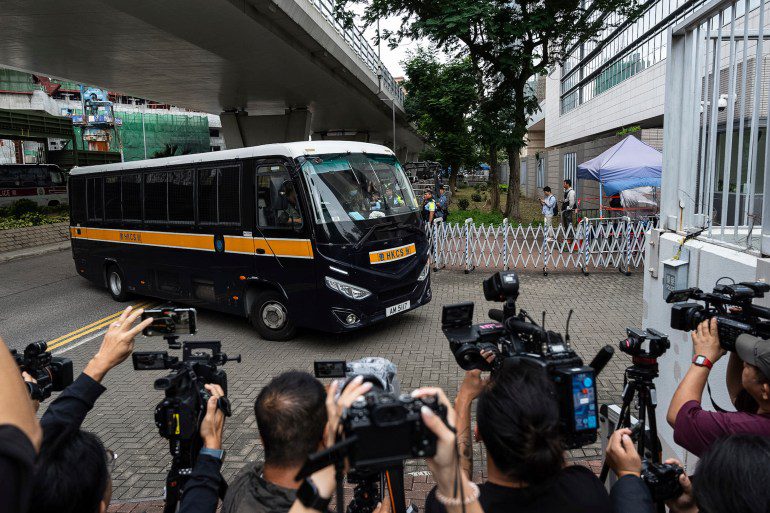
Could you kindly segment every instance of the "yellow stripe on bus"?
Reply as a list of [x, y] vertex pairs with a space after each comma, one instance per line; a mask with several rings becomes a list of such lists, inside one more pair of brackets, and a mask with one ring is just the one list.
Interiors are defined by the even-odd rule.
[[[73, 239], [164, 247], [208, 251], [215, 251], [213, 234], [190, 234], [135, 230], [125, 230], [77, 227], [70, 227], [70, 234]], [[312, 242], [308, 239], [284, 239], [274, 238], [266, 239], [259, 237], [224, 236], [224, 253], [258, 254], [273, 255], [280, 257], [313, 258]]]

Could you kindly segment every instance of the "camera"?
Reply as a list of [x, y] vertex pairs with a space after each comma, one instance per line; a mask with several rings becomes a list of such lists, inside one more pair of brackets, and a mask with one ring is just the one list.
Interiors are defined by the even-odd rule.
[[[735, 284], [717, 284], [711, 293], [706, 293], [697, 288], [684, 289], [670, 292], [666, 299], [666, 303], [674, 303], [671, 312], [671, 328], [683, 331], [692, 331], [702, 322], [716, 317], [720, 344], [726, 351], [734, 351], [736, 339], [744, 333], [763, 338], [770, 338], [770, 309], [752, 304], [752, 299], [764, 297], [765, 292], [770, 291], [770, 285], [763, 282], [743, 282]], [[701, 301], [703, 305], [690, 301]], [[740, 310], [734, 311], [737, 306]]]
[[[180, 318], [184, 325], [184, 330], [194, 334], [196, 330], [196, 310], [191, 308], [178, 309], [170, 307], [144, 312], [158, 315], [157, 323], [162, 329], [145, 330], [150, 336], [162, 335], [171, 349], [182, 348], [182, 358], [169, 355], [167, 351], [137, 351], [132, 354], [134, 370], [155, 370], [172, 369], [171, 373], [154, 381], [154, 389], [164, 391], [164, 397], [154, 409], [154, 419], [160, 435], [169, 440], [169, 448], [173, 459], [166, 483], [167, 506], [179, 502], [180, 491], [190, 474], [203, 444], [199, 433], [210, 395], [204, 386], [208, 384], [217, 384], [227, 393], [227, 374], [218, 367], [230, 361], [241, 362], [241, 356], [229, 357], [221, 351], [221, 341], [186, 341], [180, 344], [176, 341]], [[227, 416], [232, 415], [228, 397], [220, 397], [216, 405]]]
[[[491, 371], [494, 379], [496, 373], [522, 363], [542, 368], [553, 382], [559, 405], [561, 430], [566, 448], [577, 448], [596, 441], [598, 424], [596, 377], [613, 354], [613, 349], [609, 346], [603, 348], [589, 366], [585, 366], [581, 358], [571, 348], [568, 327], [565, 336], [555, 332], [546, 330], [523, 310], [516, 311], [516, 301], [518, 297], [520, 284], [518, 275], [513, 271], [500, 271], [483, 282], [484, 297], [488, 300], [505, 302], [502, 310], [489, 310], [489, 316], [495, 321], [472, 325], [474, 303], [468, 302], [444, 306], [442, 312], [442, 329], [458, 364], [465, 370], [478, 369]], [[495, 357], [490, 364], [481, 354], [485, 350], [491, 352]]]
[[48, 399], [53, 391], [62, 391], [73, 382], [73, 364], [71, 359], [60, 357], [53, 357], [47, 347], [47, 343], [43, 341], [29, 343], [21, 355], [15, 350], [10, 351], [21, 372], [26, 372], [35, 379], [37, 383], [26, 382], [31, 399], [41, 401]]
[[363, 376], [364, 382], [371, 382], [373, 386], [365, 395], [356, 400], [342, 418], [342, 439], [351, 442], [346, 454], [352, 469], [359, 473], [374, 473], [402, 463], [405, 459], [434, 456], [436, 449], [436, 436], [423, 424], [420, 412], [423, 405], [428, 407], [446, 421], [447, 409], [435, 397], [413, 398], [409, 395], [399, 393], [400, 386], [396, 377], [396, 366], [386, 358], [370, 357], [350, 362], [340, 361], [314, 361], [315, 374], [317, 378], [343, 378], [345, 382], [341, 389], [358, 376]]
[[619, 343], [619, 347], [621, 351], [633, 357], [634, 364], [643, 363], [655, 363], [655, 360], [664, 354], [666, 350], [670, 348], [670, 341], [666, 335], [651, 328], [649, 328], [643, 332], [633, 328], [626, 328], [627, 338]]
[[641, 478], [647, 485], [651, 493], [653, 502], [658, 503], [679, 497], [684, 492], [678, 479], [685, 471], [679, 466], [674, 464], [658, 463], [652, 463], [645, 459], [642, 466]]

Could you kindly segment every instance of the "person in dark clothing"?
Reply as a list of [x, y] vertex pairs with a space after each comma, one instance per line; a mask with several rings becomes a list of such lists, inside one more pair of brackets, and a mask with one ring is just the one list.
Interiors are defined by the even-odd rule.
[[[324, 434], [330, 429], [327, 425], [328, 409], [334, 405], [327, 404], [325, 388], [316, 378], [306, 372], [288, 371], [274, 378], [260, 392], [255, 403], [255, 413], [258, 429], [265, 453], [265, 461], [247, 463], [229, 486], [222, 508], [222, 513], [287, 513], [296, 499], [296, 491], [301, 484], [295, 477], [309, 455], [325, 447]], [[345, 388], [344, 397], [357, 391], [362, 393], [369, 389], [370, 383], [362, 383], [363, 379], [355, 379]]]
[[31, 492], [34, 463], [41, 442], [42, 432], [26, 387], [21, 378], [18, 367], [4, 342], [0, 338], [0, 385], [2, 389], [0, 396], [0, 477], [0, 510], [12, 512], [23, 512], [27, 510]]
[[[485, 512], [489, 513], [610, 512], [610, 499], [603, 485], [589, 469], [581, 466], [568, 466], [564, 459], [564, 450], [559, 433], [559, 412], [552, 385], [543, 371], [526, 364], [519, 364], [500, 370], [493, 379], [483, 380], [479, 371], [468, 371], [459, 392], [455, 404], [460, 452], [464, 458], [464, 468], [472, 475], [471, 403], [478, 396], [476, 435], [486, 447], [488, 482], [479, 485], [481, 492], [479, 500]], [[426, 498], [425, 513], [445, 513], [445, 508], [436, 499], [434, 490]]]
[[631, 438], [631, 430], [623, 428], [614, 432], [610, 438], [607, 446], [606, 459], [608, 464], [618, 477], [610, 492], [613, 513], [654, 513], [654, 505], [651, 494], [648, 487], [641, 479], [642, 464], [641, 459]]

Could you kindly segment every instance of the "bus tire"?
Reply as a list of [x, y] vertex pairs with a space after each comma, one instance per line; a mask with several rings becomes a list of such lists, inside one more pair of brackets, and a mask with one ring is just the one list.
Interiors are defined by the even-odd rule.
[[108, 290], [111, 296], [115, 301], [124, 302], [130, 298], [130, 295], [127, 291], [124, 276], [122, 272], [117, 265], [111, 264], [106, 271], [106, 281]]
[[254, 299], [249, 317], [249, 321], [263, 339], [277, 341], [284, 341], [293, 338], [296, 332], [296, 328], [293, 322], [289, 318], [286, 298], [276, 291], [269, 290], [261, 293]]

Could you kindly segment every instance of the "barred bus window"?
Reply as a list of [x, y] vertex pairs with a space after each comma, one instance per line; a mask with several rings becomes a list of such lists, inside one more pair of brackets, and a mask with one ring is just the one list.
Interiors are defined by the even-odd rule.
[[168, 193], [169, 221], [182, 224], [194, 222], [193, 193], [193, 170], [178, 170], [173, 171], [169, 174]]
[[198, 171], [198, 204], [199, 222], [202, 224], [214, 224], [218, 222], [217, 207], [217, 178], [219, 174], [219, 169], [204, 169]]
[[71, 212], [71, 224], [75, 224], [84, 222], [86, 218], [86, 195], [85, 180], [82, 178], [70, 178], [68, 186], [69, 192], [69, 200]]
[[240, 170], [238, 166], [234, 166], [221, 169], [219, 177], [218, 196], [219, 222], [222, 224], [240, 224]]
[[119, 176], [104, 177], [104, 196], [105, 218], [107, 220], [122, 220], [121, 203], [121, 184]]
[[122, 200], [123, 220], [142, 220], [141, 203], [141, 175], [135, 174], [133, 175], [125, 175], [121, 177]]
[[89, 220], [101, 220], [103, 217], [103, 199], [102, 184], [103, 180], [100, 176], [99, 178], [91, 178], [87, 179], [87, 200], [88, 216]]
[[167, 188], [167, 184], [168, 172], [145, 173], [144, 206], [144, 210], [145, 220], [151, 222], [168, 222]]

